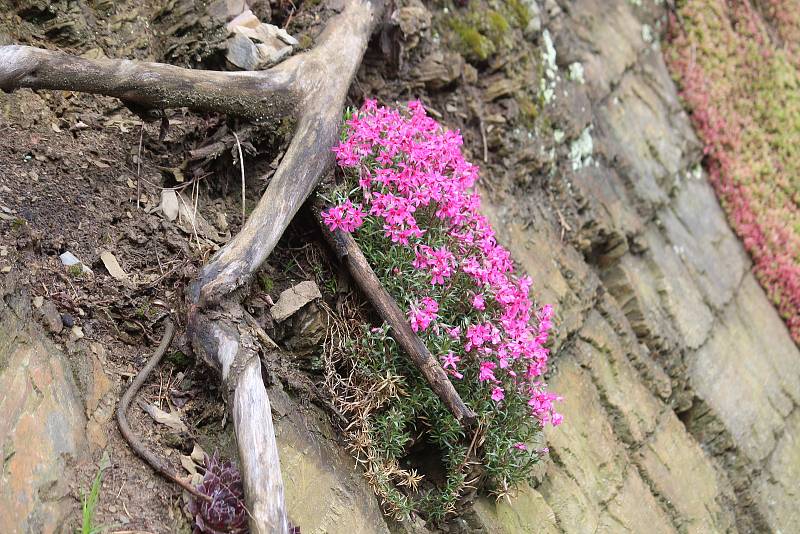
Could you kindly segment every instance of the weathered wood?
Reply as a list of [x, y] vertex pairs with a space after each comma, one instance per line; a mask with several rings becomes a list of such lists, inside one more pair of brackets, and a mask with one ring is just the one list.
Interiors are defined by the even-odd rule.
[[462, 400], [442, 367], [411, 328], [404, 314], [396, 302], [385, 289], [372, 269], [360, 248], [351, 234], [338, 230], [331, 232], [320, 222], [324, 234], [340, 260], [347, 265], [349, 271], [360, 288], [378, 312], [382, 319], [390, 325], [392, 335], [418, 368], [432, 389], [464, 428], [473, 428], [477, 422], [477, 416]]
[[[189, 159], [193, 161], [204, 160], [204, 159], [211, 160], [221, 155], [232, 148], [236, 145], [236, 139], [232, 131], [231, 135], [227, 135], [223, 138], [219, 140], [189, 151]], [[249, 125], [240, 129], [236, 134], [241, 142], [249, 140], [256, 130], [255, 126]]]
[[0, 47], [0, 89], [10, 91], [20, 88], [66, 90], [114, 96], [128, 103], [148, 109], [162, 109], [184, 107], [199, 111], [215, 111], [260, 120], [270, 120], [293, 114], [302, 95], [296, 80], [298, 61], [261, 72], [227, 72], [187, 69], [165, 64], [113, 59], [87, 59], [59, 52], [24, 46], [10, 45]]
[[331, 148], [337, 140], [341, 126], [341, 115], [347, 92], [365, 51], [377, 13], [376, 4], [351, 0], [343, 12], [332, 19], [318, 40], [319, 45], [303, 56], [304, 60], [298, 71], [298, 81], [303, 87], [302, 111], [292, 141], [267, 189], [241, 231], [215, 255], [199, 274], [196, 299], [203, 308], [212, 305], [239, 288], [248, 284], [260, 265], [265, 261], [300, 207], [325, 173], [333, 167], [334, 160]]
[[257, 344], [245, 321], [242, 308], [238, 303], [232, 303], [230, 307], [212, 314], [198, 313], [192, 317], [190, 334], [195, 345], [195, 351], [210, 365], [219, 371], [228, 396], [234, 423], [244, 488], [250, 519], [251, 532], [262, 534], [270, 533], [285, 534], [290, 531], [284, 501], [284, 489], [269, 399], [261, 375], [261, 366]]

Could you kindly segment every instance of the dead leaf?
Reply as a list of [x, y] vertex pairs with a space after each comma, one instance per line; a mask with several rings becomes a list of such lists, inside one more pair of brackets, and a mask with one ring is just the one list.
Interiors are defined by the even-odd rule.
[[115, 279], [127, 284], [131, 283], [129, 276], [122, 268], [113, 254], [108, 251], [103, 251], [100, 255], [101, 260], [111, 276]]
[[184, 432], [188, 430], [177, 412], [168, 413], [151, 404], [143, 402], [139, 403], [143, 410], [157, 422], [179, 432]]

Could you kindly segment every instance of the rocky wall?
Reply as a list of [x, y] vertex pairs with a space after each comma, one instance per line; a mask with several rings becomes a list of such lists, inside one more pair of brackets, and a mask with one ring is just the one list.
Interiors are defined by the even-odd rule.
[[[591, 159], [586, 166], [558, 164], [562, 195], [551, 198], [506, 182], [512, 195], [487, 207], [502, 240], [533, 277], [543, 301], [556, 303], [562, 326], [551, 382], [553, 390], [563, 393], [564, 425], [548, 433], [552, 462], [536, 489], [526, 488], [512, 504], [481, 502], [477, 511], [504, 532], [767, 532], [800, 530], [797, 481], [800, 468], [797, 404], [800, 393], [800, 354], [779, 317], [750, 272], [750, 262], [729, 226], [701, 167], [701, 150], [663, 61], [657, 39], [666, 7], [652, 2], [584, 0], [549, 4], [550, 27], [562, 69], [578, 61], [583, 67], [585, 83], [564, 84], [565, 96], [556, 95], [551, 113], [563, 120], [554, 124], [563, 131], [591, 129]], [[589, 102], [590, 118], [570, 108], [576, 102]], [[564, 242], [565, 229], [574, 239]]]

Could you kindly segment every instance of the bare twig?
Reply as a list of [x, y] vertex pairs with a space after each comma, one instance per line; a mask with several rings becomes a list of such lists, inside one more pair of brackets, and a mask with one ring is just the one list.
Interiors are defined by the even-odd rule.
[[246, 199], [245, 190], [245, 176], [243, 156], [240, 143], [239, 138], [236, 132], [232, 132], [235, 139], [238, 152], [239, 160], [239, 164], [241, 171], [241, 184], [242, 190], [241, 194], [242, 198], [242, 224], [244, 224], [246, 217], [245, 203]]
[[168, 348], [174, 334], [174, 325], [171, 320], [167, 320], [163, 337], [159, 346], [143, 368], [138, 373], [125, 392], [117, 407], [117, 420], [120, 431], [136, 454], [145, 461], [157, 472], [178, 485], [196, 497], [209, 501], [210, 497], [201, 493], [187, 482], [183, 480], [158, 457], [143, 444], [130, 428], [126, 415], [131, 402], [153, 370], [160, 362]]
[[141, 209], [140, 208], [141, 188], [141, 156], [142, 146], [144, 127], [144, 121], [142, 121], [139, 140], [137, 159], [137, 210]]

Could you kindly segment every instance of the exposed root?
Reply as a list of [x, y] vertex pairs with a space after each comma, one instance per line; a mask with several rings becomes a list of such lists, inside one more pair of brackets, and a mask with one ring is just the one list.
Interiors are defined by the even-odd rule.
[[175, 331], [174, 324], [168, 319], [165, 325], [165, 330], [161, 341], [157, 349], [136, 376], [128, 387], [118, 405], [116, 413], [118, 425], [121, 433], [135, 453], [152, 467], [158, 473], [198, 498], [210, 501], [210, 497], [201, 493], [180, 477], [157, 456], [153, 452], [146, 448], [130, 427], [126, 415], [131, 403], [156, 366], [159, 364], [171, 342]]

